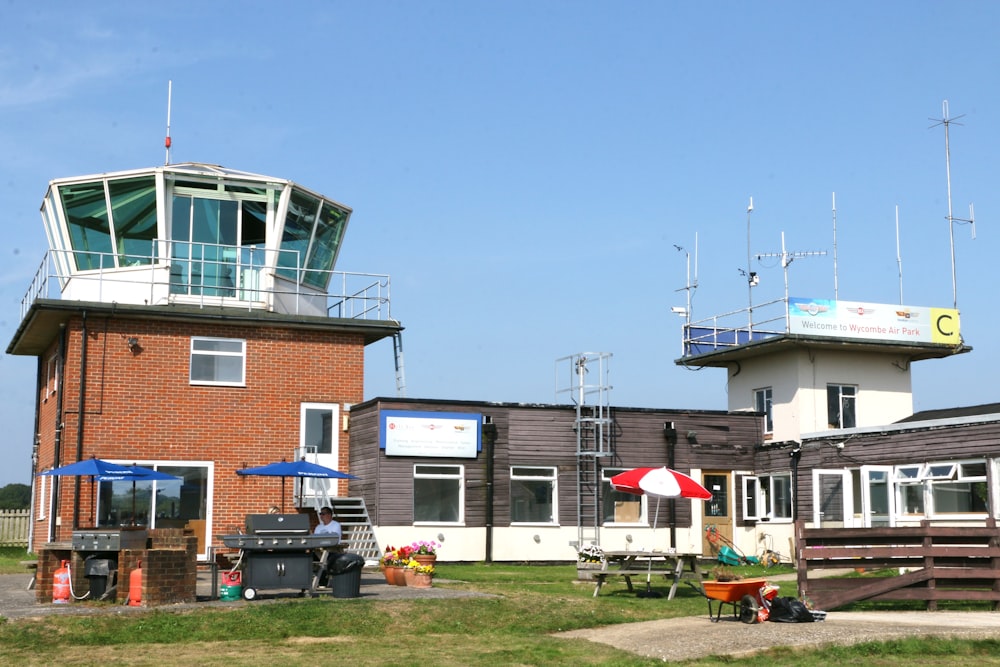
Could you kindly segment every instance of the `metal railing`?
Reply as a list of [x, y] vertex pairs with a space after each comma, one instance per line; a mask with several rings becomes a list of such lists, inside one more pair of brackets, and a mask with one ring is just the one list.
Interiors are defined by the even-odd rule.
[[[157, 240], [152, 243], [152, 253], [147, 255], [49, 249], [41, 262], [21, 302], [20, 315], [24, 320], [33, 303], [40, 299], [84, 300], [142, 305], [163, 305], [169, 303], [185, 303], [203, 306], [218, 305], [341, 318], [392, 321], [390, 306], [390, 276], [383, 274], [359, 273], [301, 268], [297, 251], [279, 251], [228, 245]], [[76, 266], [96, 267], [79, 271]], [[309, 284], [327, 286], [322, 289]]]
[[763, 340], [788, 333], [787, 302], [782, 298], [756, 305], [752, 307], [732, 311], [693, 322], [686, 322], [683, 329], [683, 355], [688, 356], [706, 353], [720, 349], [743, 345], [753, 341]]

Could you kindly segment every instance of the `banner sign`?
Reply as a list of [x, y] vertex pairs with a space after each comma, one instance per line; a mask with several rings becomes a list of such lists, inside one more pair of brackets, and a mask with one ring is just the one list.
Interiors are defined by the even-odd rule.
[[802, 335], [889, 341], [959, 345], [961, 341], [958, 309], [921, 307], [803, 298], [789, 298], [788, 305], [789, 333]]
[[421, 412], [415, 411], [382, 410], [380, 414], [380, 448], [384, 449], [387, 456], [475, 458], [481, 447], [481, 414], [474, 413]]

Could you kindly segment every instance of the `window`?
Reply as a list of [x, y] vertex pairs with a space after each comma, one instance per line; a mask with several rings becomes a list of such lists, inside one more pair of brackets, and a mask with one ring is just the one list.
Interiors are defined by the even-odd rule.
[[301, 407], [300, 422], [300, 446], [305, 454], [338, 454], [336, 447], [338, 443], [337, 420], [339, 406], [335, 404], [303, 403]]
[[948, 515], [985, 514], [987, 510], [987, 466], [985, 460], [970, 460], [972, 461], [942, 462], [896, 466], [895, 473], [900, 510], [903, 515], [926, 517]]
[[643, 496], [617, 491], [612, 488], [610, 478], [628, 469], [622, 468], [606, 468], [602, 470], [601, 489], [603, 524], [640, 524], [645, 520]]
[[749, 520], [761, 520], [792, 521], [792, 489], [790, 472], [772, 475], [748, 476], [743, 477], [744, 507], [744, 519]]
[[46, 399], [57, 393], [59, 381], [59, 368], [57, 355], [53, 355], [48, 359], [46, 370], [46, 380], [45, 397]]
[[857, 426], [856, 409], [857, 387], [848, 385], [827, 385], [828, 422], [829, 428], [853, 428]]
[[556, 507], [554, 499], [558, 497], [557, 488], [557, 471], [555, 467], [528, 467], [512, 466], [511, 471], [510, 493], [511, 499], [511, 523], [557, 524]]
[[459, 465], [418, 465], [414, 466], [413, 504], [414, 512], [414, 523], [462, 523], [464, 519], [464, 467]]
[[244, 340], [236, 339], [208, 338], [192, 337], [191, 342], [190, 367], [190, 384], [243, 386], [245, 382], [246, 345]]
[[764, 413], [763, 422], [763, 434], [768, 435], [773, 433], [772, 395], [772, 388], [769, 387], [760, 389], [754, 391], [755, 412]]

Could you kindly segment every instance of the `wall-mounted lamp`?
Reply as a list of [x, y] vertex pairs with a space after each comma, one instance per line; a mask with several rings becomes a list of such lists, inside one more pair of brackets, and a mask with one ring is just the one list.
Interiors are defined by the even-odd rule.
[[540, 543], [541, 540], [540, 535], [536, 534], [532, 538], [535, 543]]
[[445, 535], [442, 533], [438, 533], [437, 537], [437, 541], [443, 543], [445, 540]]
[[127, 338], [126, 342], [129, 350], [134, 354], [135, 354], [141, 351], [141, 348], [139, 344], [139, 340], [136, 336], [132, 336]]
[[697, 442], [697, 431], [689, 430], [686, 435], [688, 442], [693, 444]]

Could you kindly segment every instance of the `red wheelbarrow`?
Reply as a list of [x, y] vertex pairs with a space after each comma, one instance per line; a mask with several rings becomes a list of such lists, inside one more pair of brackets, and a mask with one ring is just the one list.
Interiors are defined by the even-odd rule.
[[[778, 593], [778, 586], [769, 585], [763, 577], [733, 581], [703, 581], [703, 592], [708, 602], [710, 621], [719, 622], [723, 609], [727, 604], [732, 605], [734, 618], [749, 624], [767, 621], [771, 602]], [[720, 602], [713, 616], [712, 601]]]

